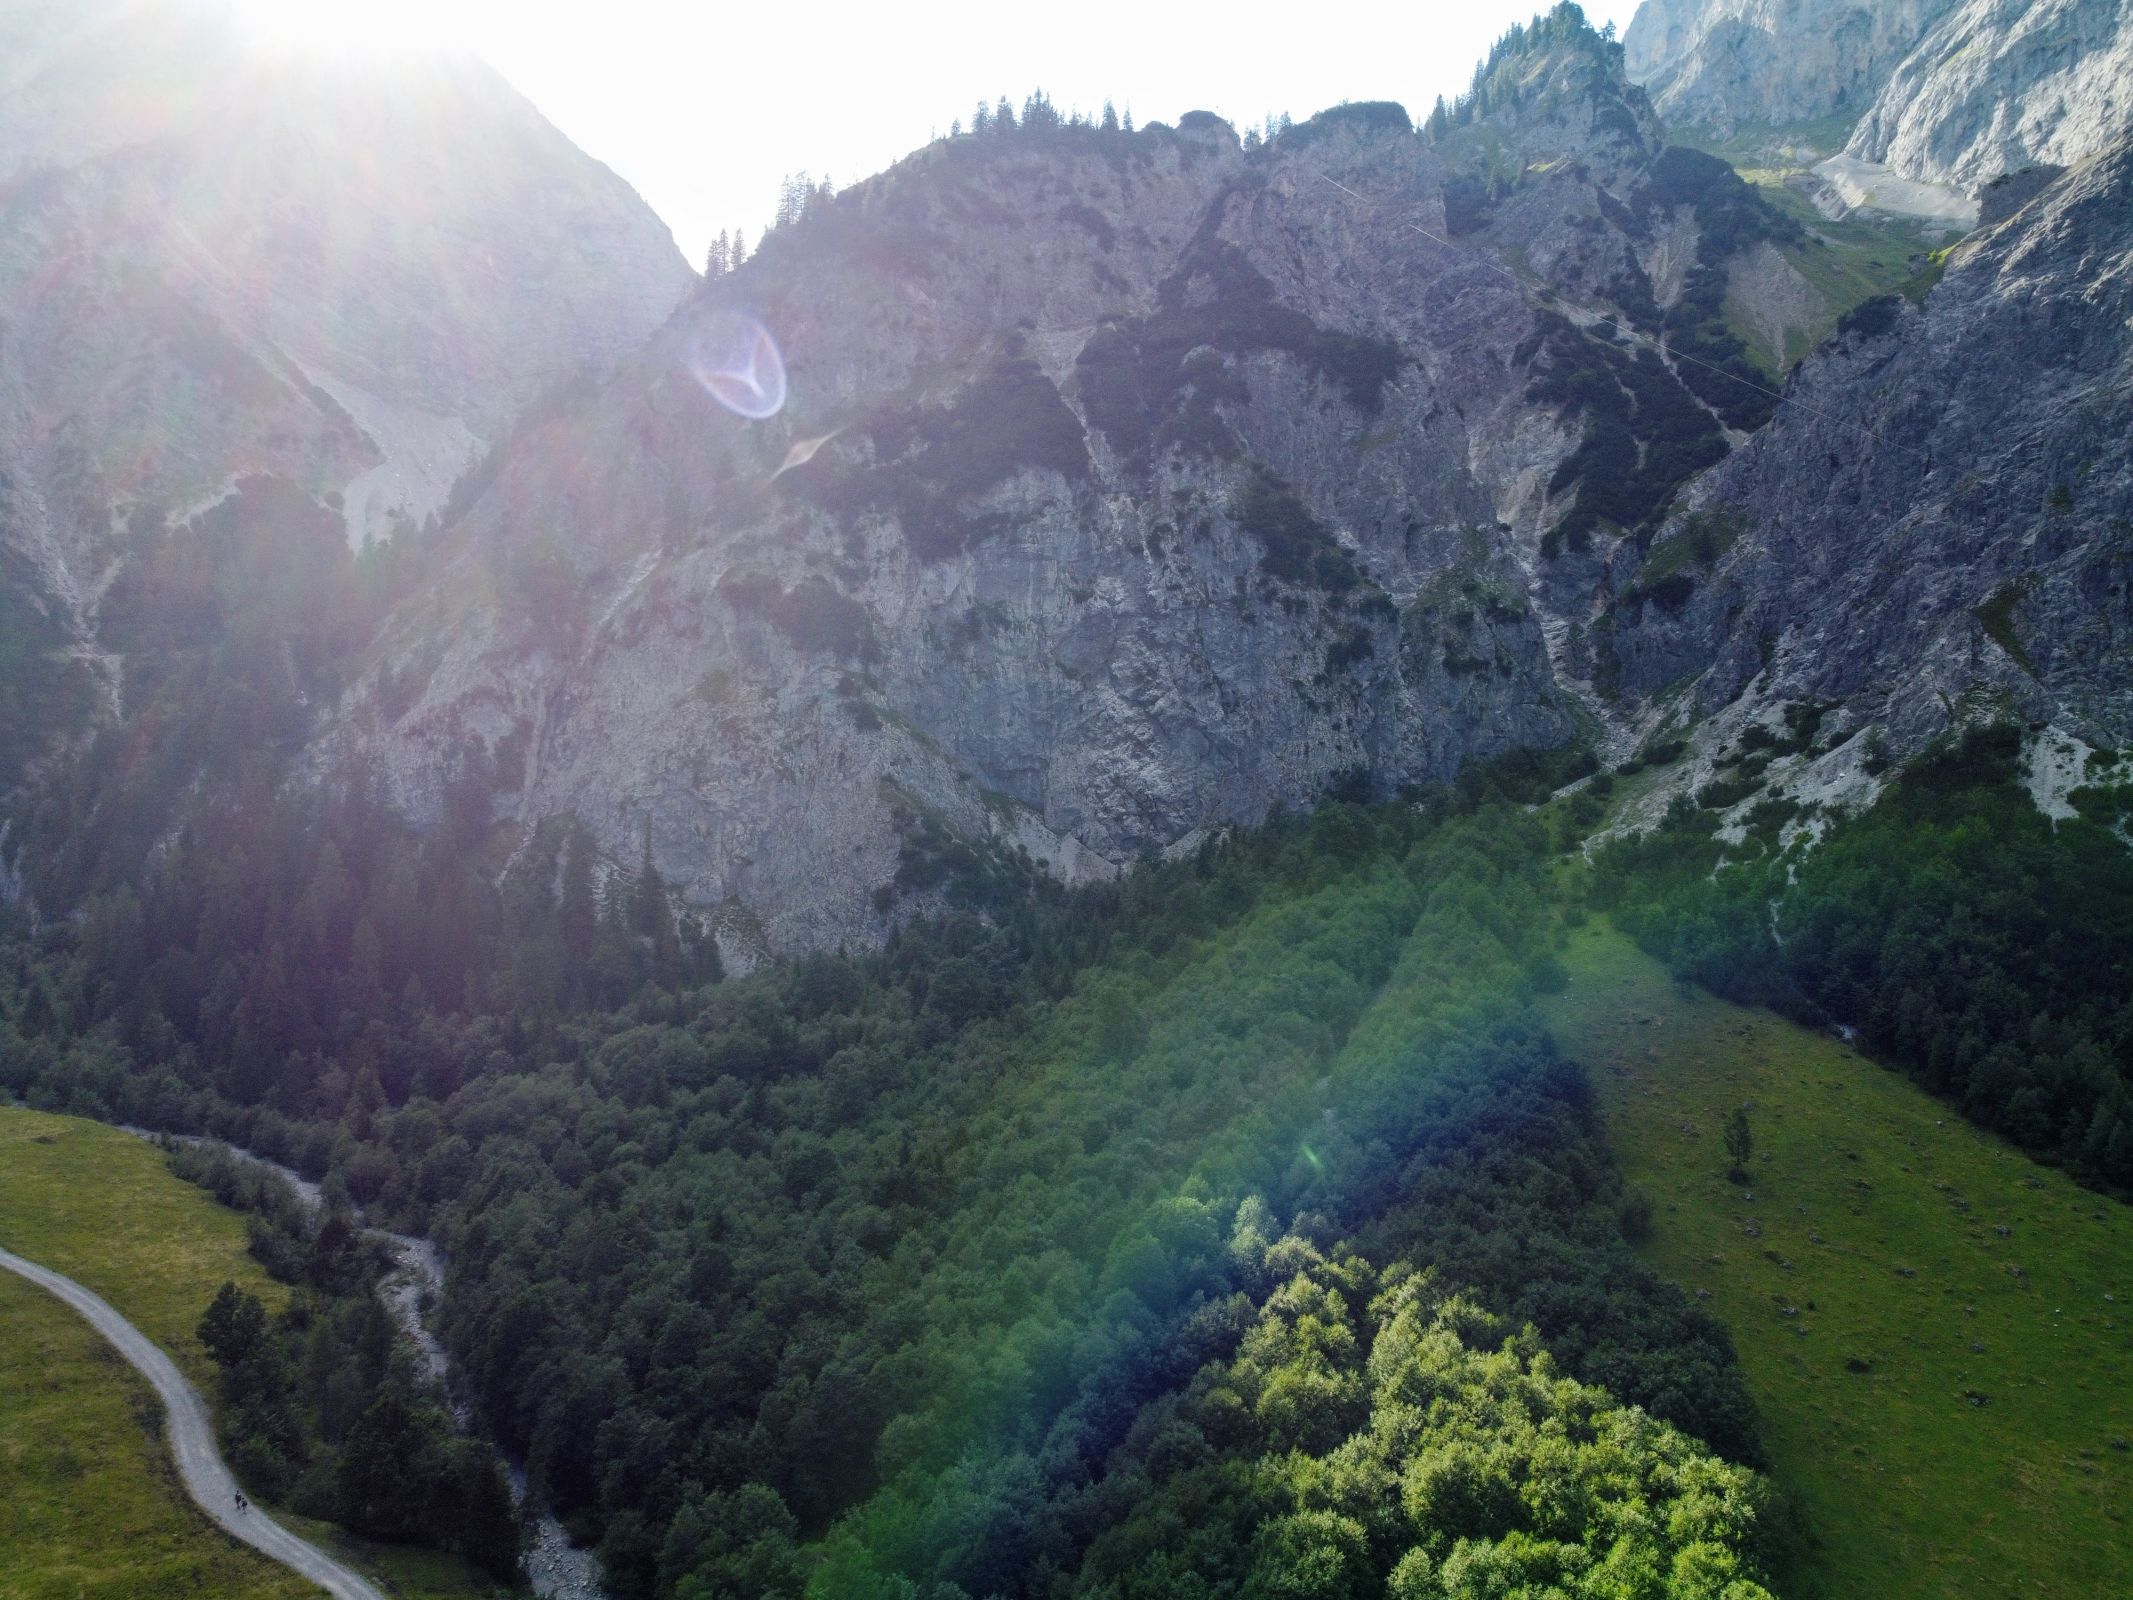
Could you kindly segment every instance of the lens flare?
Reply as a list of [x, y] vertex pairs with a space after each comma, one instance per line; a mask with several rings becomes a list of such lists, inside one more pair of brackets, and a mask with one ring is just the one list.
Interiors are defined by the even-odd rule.
[[799, 440], [792, 444], [784, 461], [772, 475], [772, 481], [795, 469], [804, 466], [844, 430], [840, 428], [827, 434]]
[[781, 353], [768, 330], [753, 318], [735, 311], [719, 311], [706, 319], [695, 332], [689, 364], [693, 375], [709, 395], [733, 413], [752, 420], [766, 419], [780, 412], [787, 398], [787, 373]]

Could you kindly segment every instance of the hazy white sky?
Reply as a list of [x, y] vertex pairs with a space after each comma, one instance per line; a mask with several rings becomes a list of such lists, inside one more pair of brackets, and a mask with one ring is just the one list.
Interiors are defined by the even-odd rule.
[[[1175, 5], [1148, 0], [1076, 0], [1038, 7], [946, 0], [928, 4], [678, 4], [668, 0], [240, 0], [250, 9], [335, 42], [460, 43], [485, 56], [583, 148], [625, 177], [668, 222], [684, 252], [699, 265], [711, 235], [741, 225], [753, 242], [772, 211], [782, 176], [801, 169], [844, 185], [879, 170], [972, 111], [976, 102], [1044, 89], [1061, 110], [1098, 108], [1107, 97], [1145, 123], [1205, 107], [1243, 126], [1284, 109], [1299, 119], [1343, 100], [1398, 99], [1419, 117], [1438, 95], [1457, 92], [1494, 36], [1543, 7], [1541, 0], [1286, 1], [1282, 4]], [[1586, 5], [1593, 23], [1626, 27], [1636, 0]]]

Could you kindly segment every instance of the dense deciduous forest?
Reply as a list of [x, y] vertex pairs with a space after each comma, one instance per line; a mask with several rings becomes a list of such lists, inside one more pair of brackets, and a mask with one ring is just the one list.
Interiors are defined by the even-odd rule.
[[[1756, 1481], [1757, 1425], [1723, 1330], [1630, 1253], [1641, 1205], [1614, 1173], [1581, 1068], [1557, 1055], [1526, 1002], [1562, 979], [1550, 946], [1576, 893], [1561, 856], [1605, 811], [1598, 790], [1536, 816], [1524, 808], [1591, 765], [1571, 755], [1504, 762], [1432, 801], [1326, 807], [1074, 894], [992, 873], [950, 874], [952, 911], [904, 926], [878, 954], [810, 957], [730, 979], [648, 862], [600, 862], [582, 829], [553, 826], [507, 856], [487, 825], [491, 774], [469, 753], [439, 828], [412, 832], [357, 772], [305, 789], [221, 722], [273, 728], [337, 669], [282, 651], [278, 668], [167, 696], [172, 719], [97, 740], [30, 819], [42, 897], [72, 921], [11, 919], [0, 977], [0, 1084], [32, 1103], [231, 1139], [321, 1175], [376, 1217], [436, 1236], [453, 1263], [441, 1324], [490, 1434], [527, 1460], [536, 1489], [600, 1547], [614, 1589], [625, 1596], [1140, 1594], [1298, 1592], [1484, 1595], [1543, 1580], [1571, 1593], [1747, 1594], [1784, 1552]], [[2097, 824], [2046, 822], [2010, 779], [2011, 735], [1991, 732], [1942, 753], [1798, 860], [1761, 824], [1730, 855], [1691, 805], [1657, 835], [1600, 852], [1595, 897], [1688, 976], [1860, 1027], [1869, 1043], [1984, 1119], [2103, 1182], [2122, 1183], [2131, 886], [2121, 846]], [[304, 1291], [296, 1315], [226, 1344], [228, 1444], [250, 1482], [363, 1528], [455, 1544], [498, 1566], [510, 1548], [493, 1474], [398, 1367], [332, 1214], [311, 1224], [259, 1209], [254, 1249]], [[303, 616], [314, 583], [363, 576], [326, 558], [264, 611]], [[201, 668], [200, 644], [179, 630], [160, 647], [166, 683]], [[209, 596], [226, 580], [178, 572], [160, 581]], [[422, 1495], [371, 1466], [418, 1462]], [[141, 777], [180, 776], [149, 805]]]
[[[415, 840], [353, 786], [315, 810], [278, 796], [239, 849], [220, 828], [186, 829], [145, 891], [97, 896], [80, 935], [17, 944], [6, 1007], [8, 1086], [33, 1101], [219, 1134], [325, 1172], [378, 1214], [434, 1233], [454, 1263], [443, 1323], [495, 1434], [526, 1455], [540, 1490], [599, 1540], [621, 1593], [743, 1593], [734, 1571], [770, 1572], [766, 1527], [929, 1593], [1072, 1592], [1081, 1553], [1119, 1495], [1112, 1454], [1239, 1340], [1275, 1283], [1252, 1250], [1287, 1233], [1432, 1267], [1500, 1313], [1533, 1322], [1569, 1369], [1743, 1459], [1755, 1459], [1754, 1423], [1722, 1331], [1630, 1258], [1618, 1222], [1624, 1207], [1577, 1068], [1555, 1058], [1521, 998], [1554, 980], [1548, 831], [1512, 809], [1337, 806], [1077, 896], [1041, 895], [908, 927], [876, 957], [817, 957], [731, 981], [689, 966], [653, 873], [616, 873], [602, 895], [560, 839], [538, 872], [490, 880], [473, 838]], [[451, 872], [488, 919], [471, 955], [412, 938], [381, 968], [361, 958], [363, 922], [391, 926], [396, 886]], [[268, 1469], [304, 1454], [269, 1404], [243, 1405], [231, 1424]], [[209, 962], [282, 976], [219, 1007], [196, 996]], [[331, 862], [292, 890], [295, 861]]]

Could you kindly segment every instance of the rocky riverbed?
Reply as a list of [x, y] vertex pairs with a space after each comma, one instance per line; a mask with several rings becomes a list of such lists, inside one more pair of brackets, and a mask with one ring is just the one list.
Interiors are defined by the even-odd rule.
[[[447, 1261], [436, 1245], [426, 1238], [398, 1233], [364, 1223], [364, 1232], [385, 1244], [395, 1265], [378, 1286], [378, 1292], [395, 1326], [416, 1353], [423, 1371], [437, 1386], [456, 1425], [464, 1431], [472, 1426], [472, 1411], [446, 1351], [425, 1318], [442, 1297]], [[531, 1592], [545, 1600], [608, 1600], [594, 1551], [574, 1546], [559, 1521], [542, 1507], [529, 1516], [525, 1569]], [[134, 1126], [124, 1130], [149, 1140], [218, 1145], [237, 1159], [276, 1173], [314, 1213], [324, 1204], [321, 1186], [295, 1170], [255, 1152], [200, 1137], [162, 1134]], [[507, 1475], [520, 1509], [528, 1509], [529, 1482], [523, 1464], [506, 1458]]]

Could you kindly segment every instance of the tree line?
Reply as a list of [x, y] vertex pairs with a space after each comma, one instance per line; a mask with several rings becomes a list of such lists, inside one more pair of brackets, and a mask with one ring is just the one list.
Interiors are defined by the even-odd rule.
[[1598, 898], [1640, 942], [1683, 974], [1721, 993], [1782, 1009], [1807, 1023], [1852, 1028], [1866, 1050], [1896, 1065], [1971, 1118], [2100, 1189], [2133, 1194], [2133, 858], [2106, 822], [2079, 815], [2055, 821], [2040, 811], [2020, 780], [2021, 729], [1997, 724], [1953, 735], [1898, 775], [1878, 804], [1857, 817], [1836, 820], [1814, 849], [1781, 852], [1759, 837], [1730, 853], [1713, 837], [1716, 815], [1683, 801], [1654, 833], [1612, 845], [1598, 858]]

